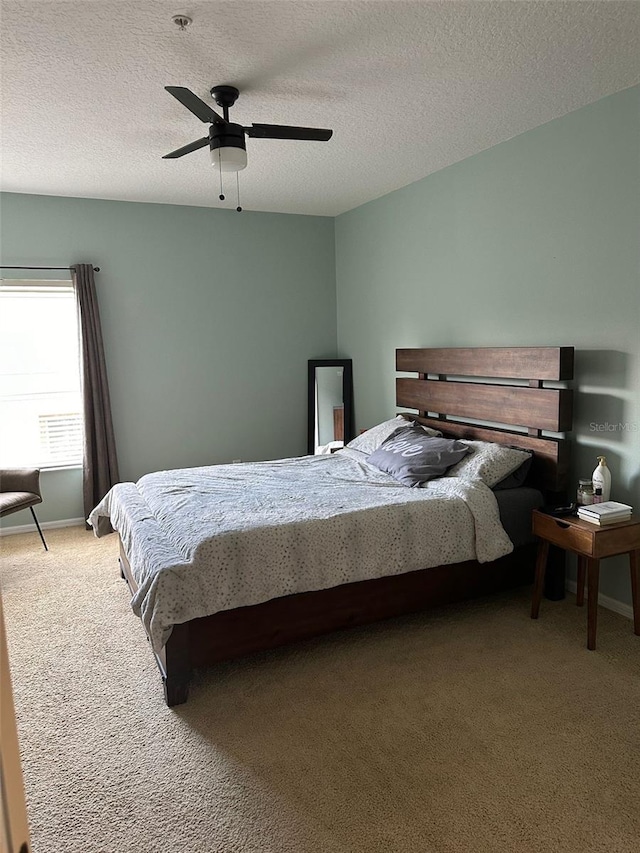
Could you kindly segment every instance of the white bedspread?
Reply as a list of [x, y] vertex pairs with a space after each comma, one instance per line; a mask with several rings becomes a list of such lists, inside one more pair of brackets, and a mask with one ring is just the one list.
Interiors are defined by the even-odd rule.
[[136, 483], [120, 483], [110, 491], [88, 518], [97, 535], [102, 535], [100, 517], [107, 517], [121, 537], [139, 588], [131, 603], [135, 612], [142, 618], [155, 651], [159, 651], [170, 635], [172, 625], [233, 608], [257, 604], [276, 597], [472, 559], [486, 563], [512, 551], [513, 547], [501, 524], [494, 494], [485, 485], [454, 478], [436, 479], [423, 488], [408, 488], [366, 463], [364, 454], [346, 449], [331, 455], [166, 471], [146, 475]]

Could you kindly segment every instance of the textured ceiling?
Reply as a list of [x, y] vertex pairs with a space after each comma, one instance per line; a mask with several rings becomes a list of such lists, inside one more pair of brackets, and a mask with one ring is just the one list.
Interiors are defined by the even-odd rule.
[[[640, 2], [605, 2], [404, 2], [400, 0], [275, 0], [218, 2], [147, 0], [136, 2], [4, 0], [1, 4], [2, 132], [2, 188], [8, 191], [220, 207], [217, 182], [206, 148], [177, 160], [161, 160], [162, 155], [206, 134], [207, 128], [163, 90], [165, 85], [186, 86], [211, 103], [209, 89], [214, 84], [235, 84], [242, 94], [230, 117], [245, 126], [253, 122], [332, 127], [335, 135], [329, 143], [248, 139], [248, 168], [240, 174], [241, 204], [249, 210], [336, 215], [550, 120], [640, 81]], [[170, 18], [180, 11], [193, 17], [193, 24], [182, 33]], [[235, 186], [226, 205], [235, 207]]]

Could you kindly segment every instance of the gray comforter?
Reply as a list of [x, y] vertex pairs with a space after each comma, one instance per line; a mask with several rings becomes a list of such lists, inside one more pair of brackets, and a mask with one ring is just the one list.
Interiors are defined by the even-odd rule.
[[165, 471], [146, 475], [136, 483], [122, 483], [113, 488], [88, 517], [97, 535], [104, 533], [99, 519], [107, 517], [122, 539], [139, 587], [132, 601], [133, 609], [142, 619], [155, 650], [159, 652], [169, 636], [173, 625], [228, 609], [257, 604], [276, 597], [472, 559], [492, 561], [514, 549], [501, 524], [495, 496], [485, 485], [452, 477], [433, 480], [425, 488], [409, 488], [367, 464], [364, 454], [346, 449], [332, 455]]

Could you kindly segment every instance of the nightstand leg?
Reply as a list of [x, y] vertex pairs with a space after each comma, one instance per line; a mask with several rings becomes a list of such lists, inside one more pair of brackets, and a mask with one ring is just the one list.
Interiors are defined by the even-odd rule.
[[634, 623], [634, 633], [640, 636], [640, 550], [634, 550], [629, 553], [631, 578], [632, 596]]
[[598, 599], [599, 575], [599, 559], [587, 558], [588, 584], [588, 639], [587, 646], [589, 650], [595, 650], [596, 646], [597, 617]]
[[576, 601], [576, 605], [580, 607], [584, 606], [584, 598], [586, 574], [586, 559], [584, 556], [578, 555], [577, 574], [577, 582]]
[[531, 613], [531, 619], [538, 619], [539, 612], [544, 586], [544, 581], [549, 548], [549, 544], [545, 539], [539, 542], [538, 548], [533, 595]]

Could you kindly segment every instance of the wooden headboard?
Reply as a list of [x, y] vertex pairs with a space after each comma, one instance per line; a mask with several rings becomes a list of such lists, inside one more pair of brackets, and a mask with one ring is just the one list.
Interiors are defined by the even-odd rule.
[[[569, 388], [546, 388], [544, 382], [561, 382], [573, 379], [574, 347], [523, 347], [519, 348], [448, 348], [396, 350], [396, 369], [400, 372], [418, 373], [416, 378], [397, 377], [396, 382], [396, 406], [418, 410], [415, 419], [452, 437], [489, 441], [531, 450], [534, 456], [529, 482], [547, 492], [558, 493], [566, 490], [569, 464], [569, 441], [546, 433], [568, 433], [572, 428], [572, 392]], [[470, 377], [480, 381], [466, 381]]]

